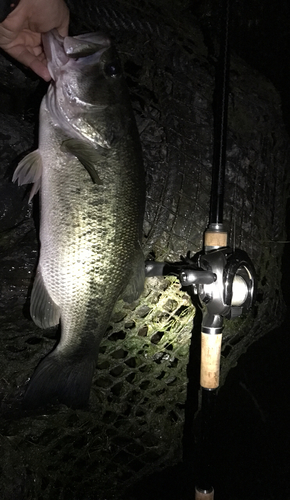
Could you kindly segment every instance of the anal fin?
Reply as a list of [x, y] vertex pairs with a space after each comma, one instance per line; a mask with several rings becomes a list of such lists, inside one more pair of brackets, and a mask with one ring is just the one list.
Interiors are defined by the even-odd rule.
[[33, 286], [31, 297], [30, 313], [33, 320], [39, 327], [44, 328], [48, 328], [54, 326], [58, 324], [60, 319], [60, 309], [51, 298], [46, 288], [40, 271], [38, 269]]

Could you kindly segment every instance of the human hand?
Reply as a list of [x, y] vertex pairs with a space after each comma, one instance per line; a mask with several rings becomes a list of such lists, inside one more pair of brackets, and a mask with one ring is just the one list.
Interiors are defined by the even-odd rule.
[[69, 18], [69, 11], [64, 0], [21, 0], [17, 6], [0, 25], [0, 47], [18, 61], [32, 69], [35, 73], [47, 81], [51, 79], [47, 66], [47, 62], [41, 41], [41, 34], [56, 28], [61, 36], [67, 36], [68, 32]]

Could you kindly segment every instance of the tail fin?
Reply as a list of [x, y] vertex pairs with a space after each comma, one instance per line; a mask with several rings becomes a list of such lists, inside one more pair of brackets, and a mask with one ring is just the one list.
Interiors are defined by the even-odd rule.
[[96, 360], [91, 358], [89, 359], [83, 357], [79, 362], [75, 356], [69, 357], [54, 351], [41, 361], [33, 375], [24, 396], [23, 404], [26, 409], [30, 409], [42, 406], [48, 403], [59, 402], [73, 408], [81, 407], [88, 404], [93, 374], [95, 368]]

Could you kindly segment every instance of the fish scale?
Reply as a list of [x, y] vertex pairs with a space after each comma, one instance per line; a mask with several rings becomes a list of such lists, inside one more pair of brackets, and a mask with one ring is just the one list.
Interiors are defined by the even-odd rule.
[[[144, 279], [144, 262], [140, 244], [145, 200], [145, 186], [140, 144], [127, 90], [120, 74], [114, 80], [106, 75], [106, 65], [116, 58], [109, 45], [98, 57], [99, 49], [96, 45], [96, 55], [85, 56], [78, 62], [85, 38], [73, 37], [72, 49], [77, 48], [77, 62], [64, 57], [63, 38], [50, 34], [51, 53], [55, 55], [48, 64], [56, 83], [51, 85], [41, 104], [38, 154], [42, 172], [40, 186], [41, 219], [40, 226], [40, 255], [36, 277], [31, 296], [31, 314], [36, 324], [44, 328], [61, 323], [61, 338], [56, 348], [40, 362], [28, 386], [24, 400], [26, 406], [35, 406], [56, 400], [73, 407], [87, 404], [93, 372], [96, 364], [99, 346], [117, 299], [123, 293], [127, 300], [135, 300], [142, 290]], [[18, 166], [14, 176], [20, 184], [33, 180], [25, 161]], [[104, 136], [113, 138], [112, 143], [105, 149], [97, 143]], [[82, 70], [85, 74], [86, 84], [82, 84]], [[61, 62], [61, 71], [57, 68], [58, 57]], [[88, 42], [94, 35], [90, 34], [86, 38]], [[93, 125], [96, 133], [90, 136]], [[76, 100], [73, 91], [80, 94]], [[93, 106], [81, 106], [85, 102]], [[107, 37], [104, 43], [108, 45]], [[62, 69], [67, 67], [67, 73]]]

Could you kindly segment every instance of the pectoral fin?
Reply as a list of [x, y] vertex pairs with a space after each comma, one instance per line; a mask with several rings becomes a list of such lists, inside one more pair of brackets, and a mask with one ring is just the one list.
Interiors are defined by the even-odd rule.
[[36, 276], [33, 287], [31, 298], [30, 314], [36, 325], [42, 328], [48, 328], [54, 326], [58, 324], [60, 319], [60, 309], [51, 298], [46, 288], [40, 271], [38, 269]]
[[30, 194], [29, 203], [33, 197], [38, 191], [40, 187], [41, 180], [43, 167], [42, 164], [42, 159], [39, 150], [37, 149], [24, 157], [19, 163], [14, 173], [12, 180], [14, 182], [18, 179], [18, 185], [21, 185], [33, 183], [33, 186]]
[[77, 157], [80, 162], [86, 169], [90, 176], [94, 184], [102, 185], [102, 182], [95, 168], [97, 163], [99, 163], [101, 156], [96, 149], [87, 143], [79, 139], [67, 139], [62, 144], [62, 149], [67, 151]]

